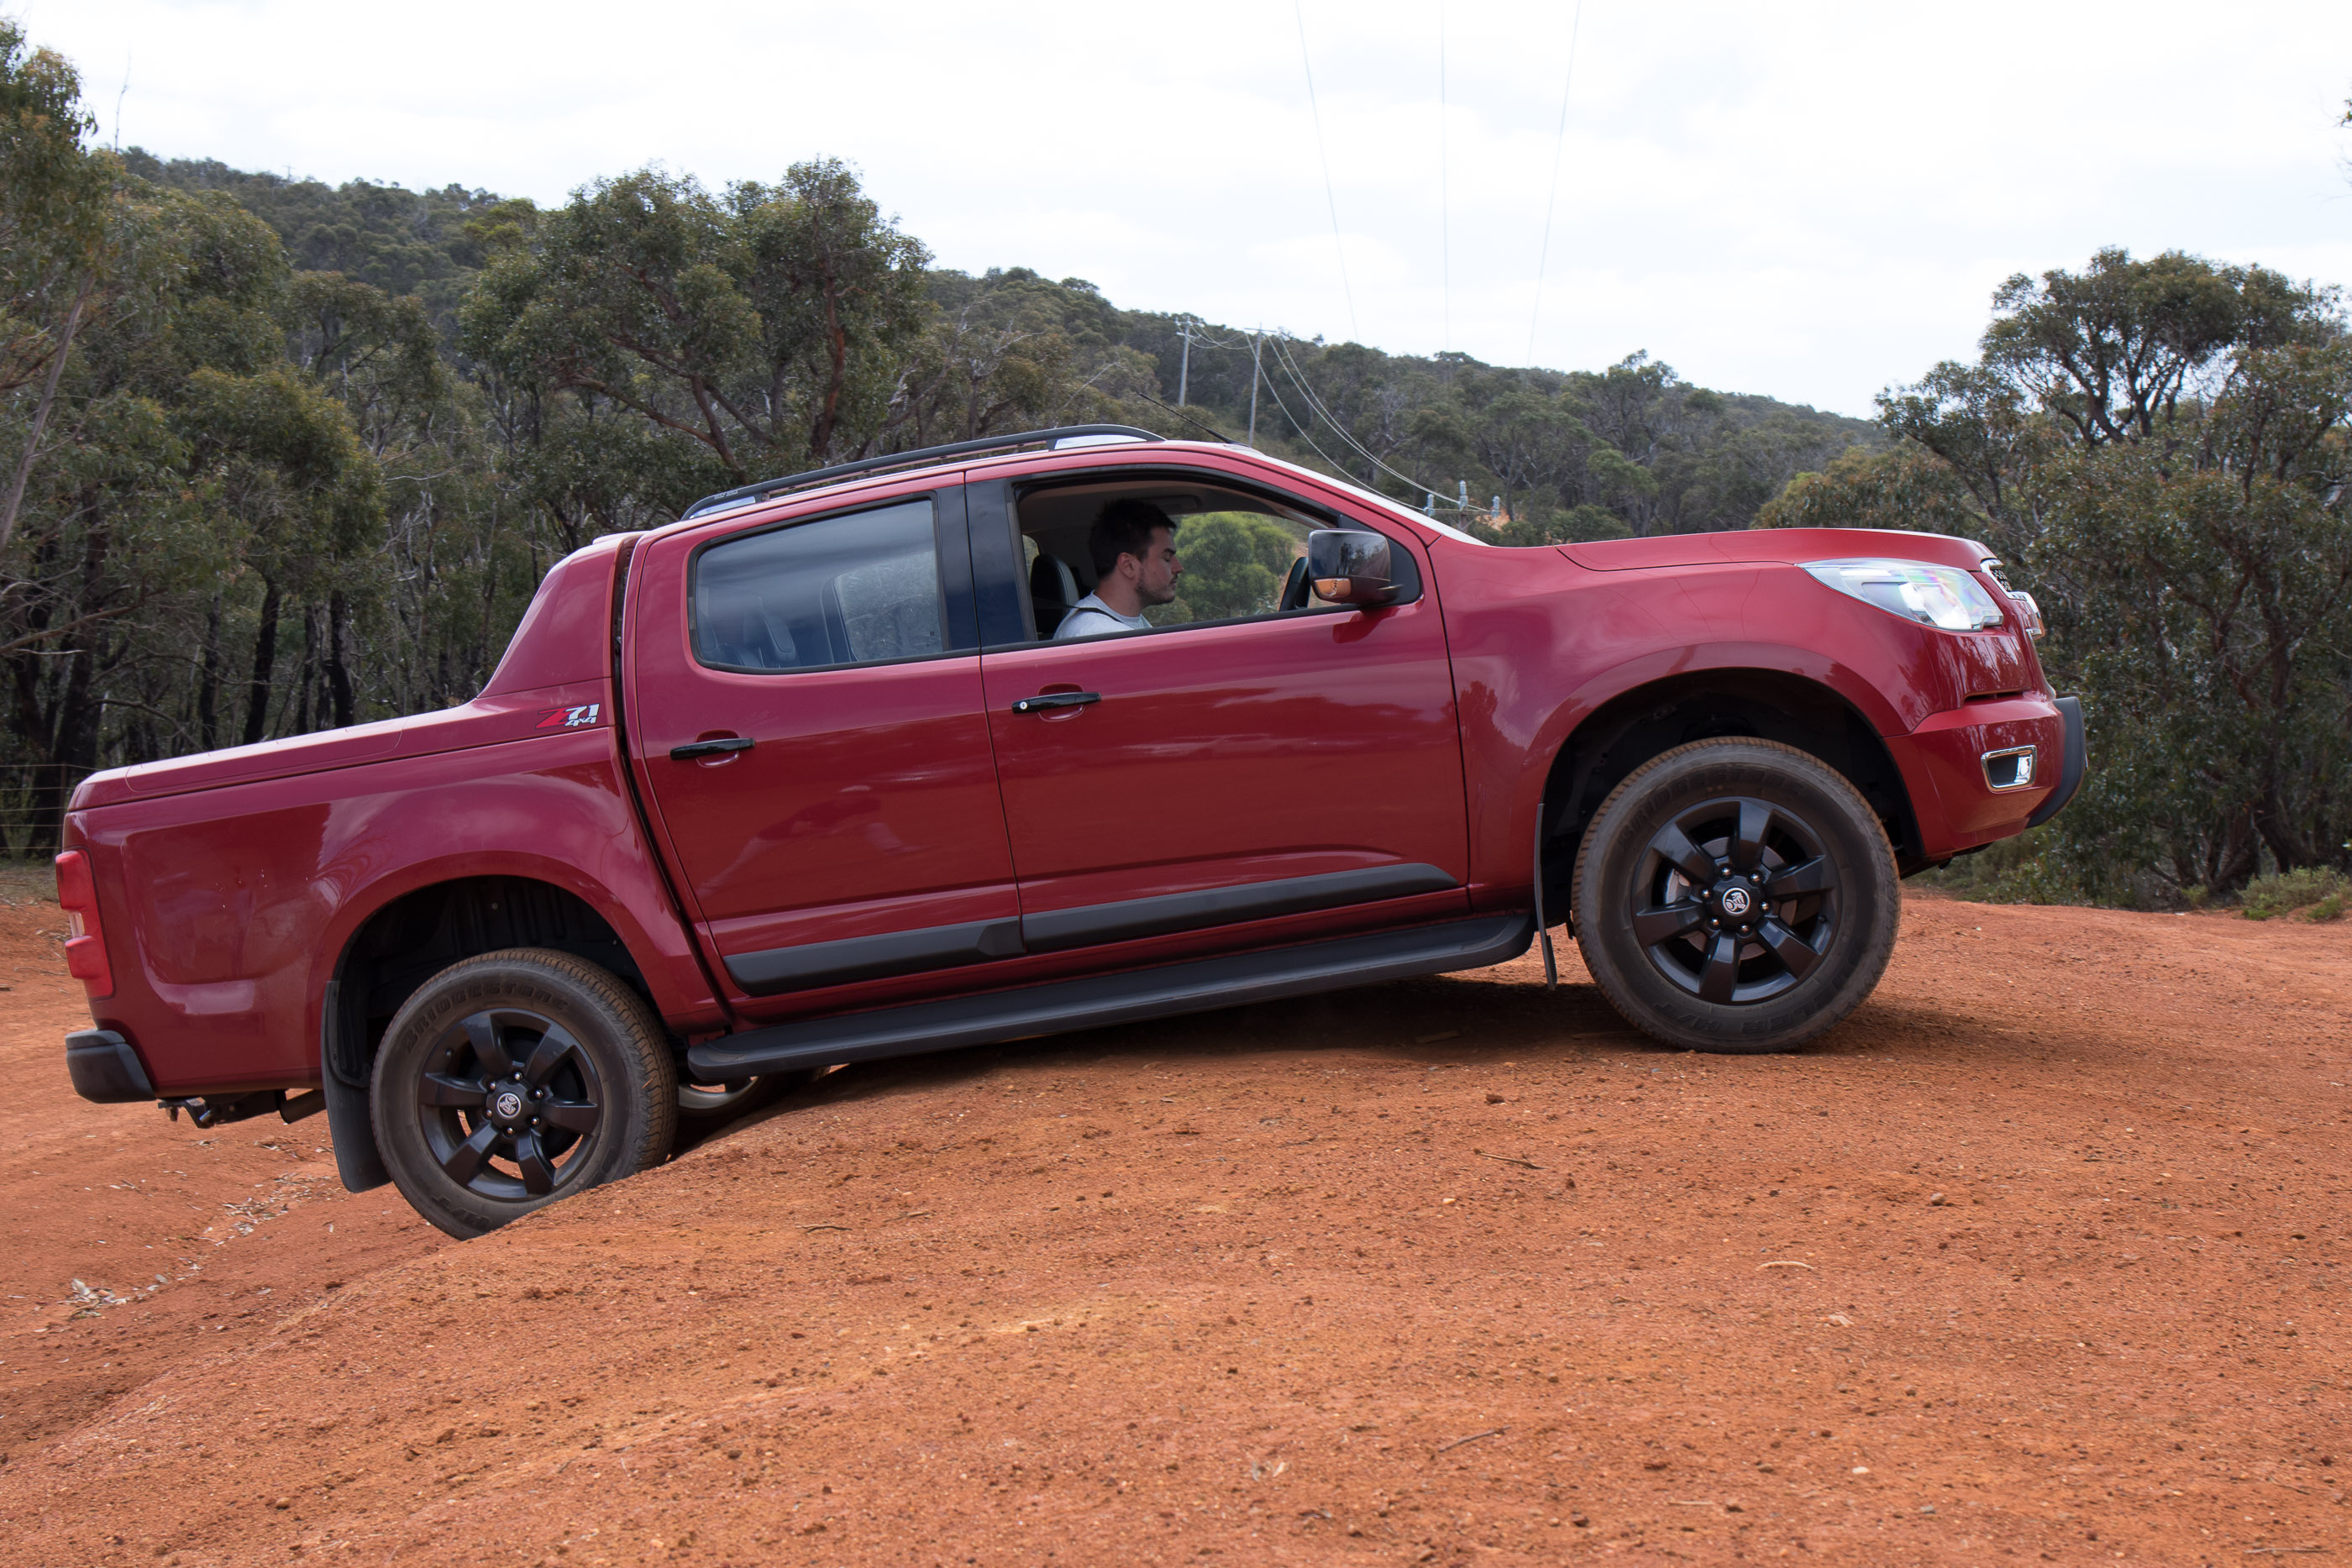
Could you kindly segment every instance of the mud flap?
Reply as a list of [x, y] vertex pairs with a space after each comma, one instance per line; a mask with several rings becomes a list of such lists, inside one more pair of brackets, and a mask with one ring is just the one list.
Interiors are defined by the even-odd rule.
[[[330, 1131], [341, 1181], [354, 1195], [389, 1184], [391, 1178], [375, 1145], [369, 1108], [368, 1073], [362, 1054], [364, 1043], [353, 1044], [347, 1034], [352, 1021], [345, 1018], [340, 980], [328, 983], [322, 1005], [321, 1079]], [[363, 1040], [364, 1020], [359, 1020]]]

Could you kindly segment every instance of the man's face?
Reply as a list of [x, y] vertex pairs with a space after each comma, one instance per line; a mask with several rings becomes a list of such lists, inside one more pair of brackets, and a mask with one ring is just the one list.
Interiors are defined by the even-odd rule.
[[1136, 585], [1139, 597], [1144, 605], [1160, 605], [1171, 602], [1176, 598], [1178, 581], [1183, 570], [1173, 542], [1172, 531], [1163, 527], [1152, 529], [1150, 547], [1139, 564], [1139, 575]]

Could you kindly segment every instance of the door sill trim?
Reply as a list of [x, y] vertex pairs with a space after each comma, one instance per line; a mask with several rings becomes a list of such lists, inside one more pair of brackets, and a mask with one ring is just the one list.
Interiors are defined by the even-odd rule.
[[765, 1027], [691, 1047], [687, 1059], [697, 1082], [720, 1082], [791, 1069], [867, 1061], [1240, 1006], [1366, 984], [1491, 966], [1524, 953], [1533, 937], [1533, 915], [1519, 912], [1423, 926]]
[[1024, 915], [1021, 919], [1021, 938], [1029, 953], [1048, 953], [1458, 888], [1460, 884], [1442, 868], [1423, 863], [1403, 863], [1250, 883]]

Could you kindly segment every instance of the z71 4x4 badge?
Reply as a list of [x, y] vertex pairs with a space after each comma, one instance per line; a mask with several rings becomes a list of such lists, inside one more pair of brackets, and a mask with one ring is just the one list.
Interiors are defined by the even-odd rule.
[[561, 707], [546, 710], [533, 729], [541, 730], [594, 726], [599, 722], [601, 705], [591, 704], [569, 707]]

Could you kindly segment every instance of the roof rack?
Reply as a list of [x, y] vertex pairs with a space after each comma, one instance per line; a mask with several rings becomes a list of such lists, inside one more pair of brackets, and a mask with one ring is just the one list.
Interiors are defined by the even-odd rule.
[[681, 520], [732, 506], [762, 500], [791, 491], [898, 467], [919, 466], [950, 457], [1013, 450], [1039, 444], [1057, 445], [1064, 442], [1091, 443], [1087, 438], [1161, 442], [1167, 438], [1148, 430], [1121, 424], [1099, 423], [1067, 426], [981, 438], [868, 458], [767, 480], [711, 495], [696, 501], [681, 514]]

